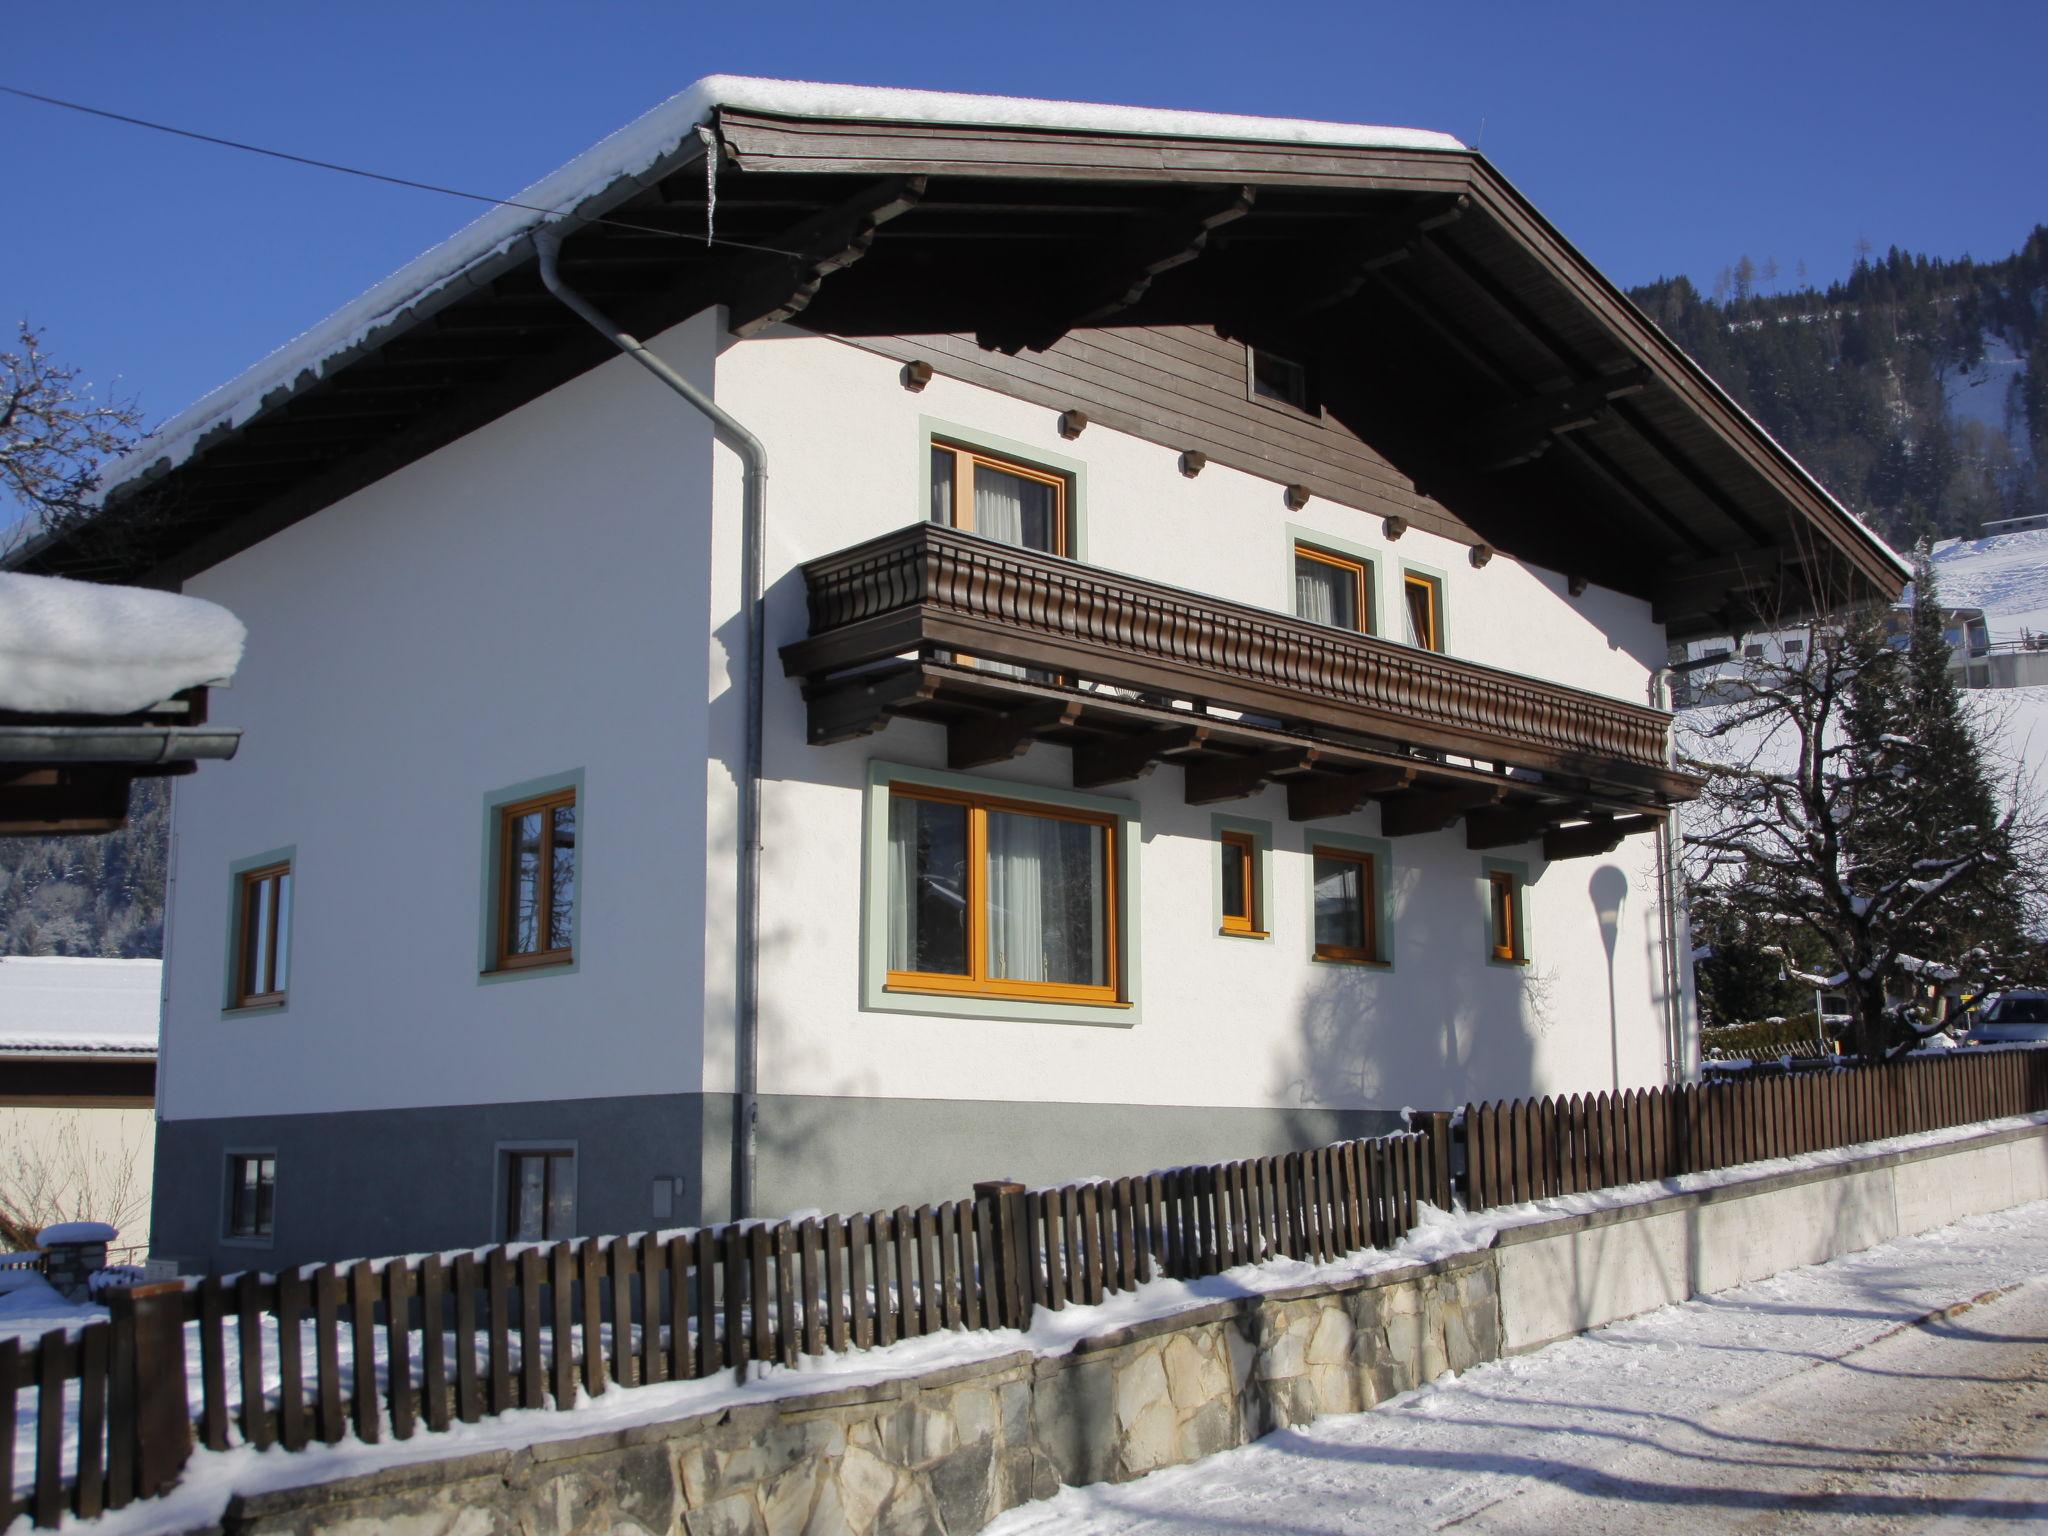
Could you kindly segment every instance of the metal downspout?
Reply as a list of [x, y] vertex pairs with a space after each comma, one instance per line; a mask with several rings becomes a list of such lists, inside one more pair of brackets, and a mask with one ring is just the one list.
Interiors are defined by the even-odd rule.
[[557, 266], [564, 230], [549, 224], [533, 236], [543, 283], [560, 302], [710, 420], [717, 435], [744, 463], [743, 526], [743, 610], [746, 622], [744, 767], [739, 779], [740, 825], [737, 872], [738, 918], [735, 994], [735, 1083], [731, 1189], [733, 1221], [751, 1215], [754, 1201], [758, 1070], [759, 892], [765, 631], [762, 599], [767, 476], [765, 447], [744, 425], [566, 284]]
[[[1682, 1084], [1688, 1075], [1689, 1057], [1686, 1040], [1685, 968], [1690, 962], [1678, 948], [1682, 941], [1690, 953], [1690, 925], [1681, 921], [1681, 875], [1677, 865], [1680, 843], [1677, 825], [1681, 807], [1674, 803], [1656, 833], [1660, 920], [1664, 967], [1667, 1080], [1673, 1087]], [[1653, 672], [1649, 687], [1651, 705], [1671, 712], [1674, 701], [1672, 686], [1678, 673], [1668, 665]], [[1676, 767], [1675, 722], [1666, 744], [1667, 766]]]

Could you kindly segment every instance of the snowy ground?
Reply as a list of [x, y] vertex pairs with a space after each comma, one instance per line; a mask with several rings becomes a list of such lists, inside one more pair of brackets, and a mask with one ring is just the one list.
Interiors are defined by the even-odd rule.
[[[988, 1529], [995, 1536], [1051, 1531], [1091, 1536], [1296, 1532], [1556, 1531], [1870, 1529], [1996, 1530], [2048, 1517], [2048, 1203], [1996, 1214], [1644, 1316], [1405, 1395], [1368, 1414], [1337, 1417], [1123, 1486], [1096, 1485], [1013, 1511]], [[1915, 1322], [1990, 1293], [2009, 1294], [1924, 1328]]]

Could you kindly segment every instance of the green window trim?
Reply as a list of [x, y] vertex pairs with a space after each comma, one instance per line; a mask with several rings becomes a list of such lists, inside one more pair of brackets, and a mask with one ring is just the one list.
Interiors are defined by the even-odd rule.
[[[864, 794], [860, 918], [862, 1011], [930, 1015], [966, 1019], [1009, 1020], [1130, 1028], [1140, 1022], [1140, 859], [1142, 831], [1138, 805], [1133, 801], [912, 765], [871, 759]], [[1116, 917], [1122, 951], [1118, 965], [1124, 996], [1118, 1003], [1079, 1003], [900, 991], [888, 989], [888, 846], [890, 790], [896, 784], [986, 795], [1115, 817], [1118, 867]]]
[[[1530, 964], [1529, 911], [1530, 866], [1522, 861], [1489, 858], [1482, 861], [1480, 888], [1483, 933], [1487, 964], [1514, 970], [1525, 969]], [[1506, 874], [1514, 880], [1514, 917], [1516, 957], [1512, 959], [1499, 958], [1494, 952], [1491, 879], [1496, 874]]]
[[1306, 546], [1359, 562], [1365, 567], [1368, 627], [1361, 632], [1381, 637], [1386, 631], [1387, 608], [1382, 590], [1382, 568], [1385, 562], [1384, 552], [1371, 549], [1348, 539], [1306, 526], [1289, 523], [1285, 525], [1286, 540], [1283, 590], [1284, 598], [1278, 610], [1291, 615], [1296, 613], [1295, 594], [1295, 559], [1297, 546]]
[[[1208, 848], [1212, 902], [1212, 929], [1221, 937], [1234, 940], [1262, 941], [1271, 938], [1274, 928], [1274, 911], [1272, 885], [1273, 842], [1271, 821], [1212, 812]], [[1222, 866], [1219, 852], [1224, 833], [1238, 833], [1251, 839], [1255, 866], [1252, 879], [1255, 904], [1253, 932], [1235, 931], [1224, 927]]]
[[292, 914], [282, 936], [288, 977], [296, 978], [295, 938], [299, 920], [302, 893], [296, 845], [288, 845], [231, 862], [228, 872], [229, 893], [225, 943], [221, 1015], [223, 1019], [281, 1015], [289, 1012], [291, 988], [288, 982], [283, 1001], [238, 1005], [238, 964], [243, 915], [241, 907], [243, 888], [242, 875], [277, 864], [289, 864], [292, 877]]
[[1070, 548], [1064, 557], [1085, 563], [1088, 558], [1086, 489], [1087, 467], [1083, 462], [1029, 444], [942, 419], [921, 414], [919, 418], [919, 488], [915, 511], [921, 520], [932, 502], [931, 449], [935, 442], [950, 443], [1001, 458], [1005, 458], [1061, 476], [1067, 480], [1067, 514]]
[[[1395, 873], [1391, 841], [1321, 830], [1312, 825], [1305, 828], [1302, 858], [1306, 922], [1306, 953], [1311, 965], [1347, 967], [1389, 972], [1396, 970], [1397, 941], [1392, 887]], [[1375, 940], [1380, 957], [1372, 961], [1318, 956], [1315, 928], [1315, 850], [1318, 846], [1371, 857], [1373, 868]]]
[[[482, 869], [479, 916], [478, 983], [484, 985], [578, 974], [584, 954], [580, 920], [585, 903], [589, 838], [583, 768], [578, 768], [492, 790], [483, 796], [479, 858]], [[502, 873], [499, 812], [502, 807], [563, 789], [575, 790], [577, 841], [575, 867], [576, 879], [571, 911], [571, 959], [562, 963], [503, 969], [497, 967], [497, 921]]]

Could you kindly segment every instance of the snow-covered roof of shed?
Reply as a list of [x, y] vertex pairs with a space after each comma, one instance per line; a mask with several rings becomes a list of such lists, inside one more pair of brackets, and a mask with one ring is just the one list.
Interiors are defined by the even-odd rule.
[[160, 960], [56, 957], [0, 957], [0, 1055], [98, 1053], [154, 1056], [158, 1045], [161, 964]]
[[227, 681], [239, 665], [247, 633], [242, 623], [225, 608], [204, 599], [149, 589], [75, 581], [56, 577], [0, 572], [0, 709], [45, 714], [126, 715], [152, 707], [189, 688]]
[[714, 75], [702, 78], [510, 199], [526, 207], [495, 207], [240, 375], [164, 423], [108, 472], [106, 488], [179, 466], [216, 430], [241, 426], [258, 414], [268, 396], [357, 349], [419, 302], [467, 278], [554, 217], [567, 216], [623, 181], [642, 181], [696, 143], [696, 129], [722, 107], [788, 116], [836, 120], [912, 122], [1387, 149], [1461, 151], [1465, 146], [1453, 136], [1429, 130], [934, 91]]

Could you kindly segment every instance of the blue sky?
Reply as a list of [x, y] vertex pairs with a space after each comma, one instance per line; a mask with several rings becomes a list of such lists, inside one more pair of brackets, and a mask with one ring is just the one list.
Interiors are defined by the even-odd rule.
[[[1625, 285], [1683, 270], [1704, 285], [1744, 253], [1824, 281], [1848, 270], [1859, 238], [1944, 255], [2006, 255], [2048, 211], [2047, 6], [2018, 0], [1698, 5], [1595, 3], [1112, 3], [661, 4], [622, 0], [554, 4], [220, 3], [17, 7], [6, 24], [0, 83], [428, 181], [507, 196], [703, 73], [734, 72], [1423, 126], [1446, 130], [1481, 147], [1607, 274]], [[6, 318], [32, 317], [58, 355], [138, 400], [151, 421], [174, 413], [473, 217], [477, 205], [279, 164], [0, 97], [0, 130], [12, 183], [0, 275]]]

